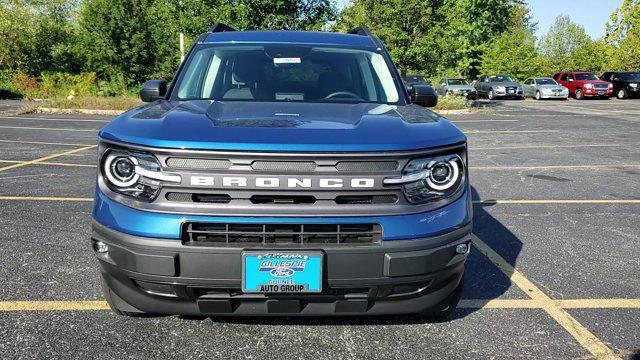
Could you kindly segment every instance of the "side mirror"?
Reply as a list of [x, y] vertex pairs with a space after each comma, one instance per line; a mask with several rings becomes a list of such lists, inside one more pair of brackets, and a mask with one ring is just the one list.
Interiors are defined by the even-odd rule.
[[167, 89], [167, 85], [166, 81], [162, 80], [147, 80], [142, 86], [140, 90], [140, 97], [143, 102], [152, 102], [164, 98], [166, 94]]
[[432, 107], [436, 106], [438, 101], [436, 93], [432, 86], [424, 85], [413, 85], [411, 90], [408, 89], [411, 100], [414, 104], [425, 107]]
[[575, 80], [573, 78], [569, 78], [568, 81], [568, 82], [572, 82]]

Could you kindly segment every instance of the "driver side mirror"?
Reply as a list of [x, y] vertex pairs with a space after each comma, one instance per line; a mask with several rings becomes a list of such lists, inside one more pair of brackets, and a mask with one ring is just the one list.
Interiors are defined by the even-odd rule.
[[157, 100], [164, 99], [167, 89], [167, 85], [166, 81], [162, 80], [147, 80], [142, 86], [140, 90], [140, 99], [144, 102], [152, 102]]
[[427, 107], [433, 107], [437, 105], [437, 96], [433, 87], [426, 85], [414, 85], [407, 89], [411, 98], [412, 103], [420, 106]]
[[575, 80], [573, 78], [569, 78], [568, 81], [568, 82], [572, 82]]

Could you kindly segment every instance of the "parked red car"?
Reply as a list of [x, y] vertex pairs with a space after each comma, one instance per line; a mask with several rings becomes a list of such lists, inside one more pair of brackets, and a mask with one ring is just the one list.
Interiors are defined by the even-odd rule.
[[569, 89], [569, 93], [574, 96], [578, 101], [586, 97], [597, 97], [608, 98], [613, 95], [613, 84], [609, 82], [601, 80], [594, 74], [590, 72], [559, 72], [552, 77], [561, 85]]

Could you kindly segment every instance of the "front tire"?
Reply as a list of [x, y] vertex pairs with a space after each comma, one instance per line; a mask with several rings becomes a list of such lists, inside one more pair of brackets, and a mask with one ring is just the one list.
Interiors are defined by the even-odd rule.
[[584, 98], [584, 94], [582, 90], [581, 89], [577, 89], [575, 93], [575, 96], [576, 100], [583, 100]]
[[541, 95], [540, 91], [536, 91], [535, 98], [537, 100], [541, 100]]
[[626, 89], [620, 89], [617, 93], [617, 98], [620, 99], [625, 99], [627, 98], [627, 94], [625, 90]]

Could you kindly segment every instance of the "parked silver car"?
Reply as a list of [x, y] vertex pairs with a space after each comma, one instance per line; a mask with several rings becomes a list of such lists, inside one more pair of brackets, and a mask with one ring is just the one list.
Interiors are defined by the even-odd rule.
[[475, 82], [474, 86], [479, 96], [487, 97], [490, 100], [501, 98], [509, 98], [522, 99], [524, 98], [522, 86], [521, 84], [517, 82], [507, 75], [503, 74], [495, 74], [491, 75], [485, 75], [480, 77], [478, 81]]
[[465, 96], [469, 99], [477, 99], [477, 93], [475, 89], [464, 79], [458, 78], [444, 78], [439, 81], [436, 91], [439, 95], [444, 96], [448, 95]]
[[569, 90], [565, 87], [559, 84], [552, 78], [544, 77], [538, 78], [529, 78], [523, 82], [524, 97], [532, 97], [537, 100], [546, 99], [567, 99], [569, 95]]

